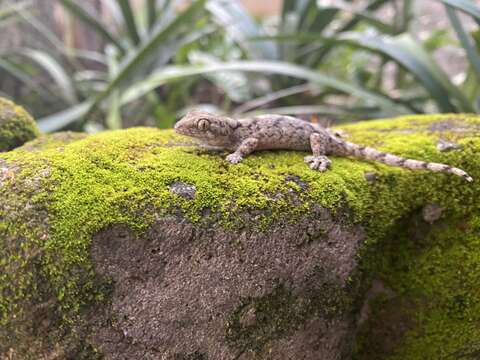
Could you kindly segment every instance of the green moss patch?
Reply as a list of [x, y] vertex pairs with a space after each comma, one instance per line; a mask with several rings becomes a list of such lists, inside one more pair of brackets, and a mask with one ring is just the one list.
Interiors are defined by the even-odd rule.
[[[426, 227], [418, 235], [399, 232], [393, 238], [391, 243], [384, 242], [379, 249], [384, 256], [380, 262], [378, 258], [370, 264], [375, 272], [389, 288], [395, 292], [395, 296], [390, 298], [380, 298], [375, 302], [372, 322], [367, 325], [361, 338], [358, 359], [389, 359], [393, 360], [408, 359], [477, 359], [480, 348], [480, 294], [479, 290], [480, 278], [480, 255], [478, 251], [480, 244], [480, 222], [477, 214], [472, 218], [452, 218], [440, 222], [432, 227]], [[402, 224], [411, 229], [419, 229], [418, 225], [409, 222]], [[383, 332], [382, 337], [374, 335]], [[387, 346], [393, 342], [396, 346]], [[394, 318], [396, 322], [388, 322]]]
[[24, 144], [24, 143], [33, 139], [39, 135], [39, 131], [34, 120], [32, 118], [23, 108], [4, 98], [0, 98], [0, 151], [8, 151]]
[[[369, 237], [365, 247], [372, 246], [385, 236], [399, 219], [428, 202], [436, 202], [452, 214], [478, 213], [479, 182], [470, 184], [452, 175], [407, 170], [355, 159], [333, 157], [332, 169], [324, 174], [312, 171], [303, 162], [304, 153], [289, 151], [258, 152], [237, 165], [227, 164], [222, 155], [204, 152], [188, 144], [188, 140], [169, 131], [136, 128], [127, 130], [106, 132], [84, 138], [69, 137], [66, 141], [41, 138], [13, 151], [0, 154], [0, 165], [6, 169], [0, 176], [0, 249], [0, 323], [4, 326], [13, 326], [31, 304], [47, 303], [55, 308], [63, 324], [72, 324], [84, 306], [106, 298], [102, 282], [97, 279], [90, 258], [91, 237], [98, 231], [114, 224], [124, 224], [140, 232], [147, 228], [156, 217], [179, 212], [198, 225], [215, 221], [226, 227], [238, 229], [243, 227], [264, 229], [278, 219], [294, 221], [316, 204], [334, 211], [341, 206], [348, 206], [354, 215], [352, 221], [364, 225]], [[431, 124], [451, 119], [452, 115], [428, 117], [410, 117], [361, 123], [344, 128], [349, 135], [348, 140], [405, 156], [446, 163], [463, 168], [479, 180], [480, 140], [475, 131], [436, 131]], [[435, 148], [438, 139], [445, 136], [453, 138], [464, 148], [441, 154]], [[194, 199], [184, 198], [171, 191], [169, 186], [177, 181], [196, 187]], [[480, 119], [465, 116], [457, 118], [464, 124], [479, 126]], [[367, 172], [377, 174], [377, 180], [372, 183], [364, 179]], [[255, 217], [245, 218], [246, 213], [256, 213]]]
[[230, 317], [227, 327], [227, 339], [231, 345], [242, 351], [252, 351], [262, 358], [261, 354], [266, 351], [265, 346], [270, 342], [295, 329], [309, 319], [338, 316], [351, 307], [352, 297], [345, 289], [340, 289], [332, 283], [325, 283], [318, 289], [308, 294], [294, 294], [282, 285], [278, 286], [273, 292], [261, 298], [245, 299], [240, 307]]

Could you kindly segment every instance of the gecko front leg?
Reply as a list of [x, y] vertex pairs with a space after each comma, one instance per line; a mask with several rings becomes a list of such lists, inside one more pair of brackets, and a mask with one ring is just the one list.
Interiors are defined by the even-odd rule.
[[309, 164], [311, 169], [316, 170], [323, 172], [327, 170], [330, 166], [331, 162], [325, 154], [327, 153], [327, 146], [329, 142], [329, 138], [327, 134], [319, 133], [312, 133], [310, 136], [310, 145], [312, 150], [313, 156], [306, 156], [304, 159], [305, 163]]
[[242, 141], [242, 142], [236, 150], [235, 152], [227, 156], [226, 159], [229, 163], [236, 164], [242, 161], [244, 157], [248, 155], [253, 152], [256, 148], [258, 143], [258, 139], [254, 138], [248, 138]]

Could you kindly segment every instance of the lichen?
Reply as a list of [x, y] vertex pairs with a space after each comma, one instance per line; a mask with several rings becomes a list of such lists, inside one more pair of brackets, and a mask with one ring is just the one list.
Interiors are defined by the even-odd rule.
[[[356, 359], [385, 359], [394, 360], [407, 359], [411, 360], [430, 359], [476, 359], [480, 353], [480, 296], [478, 285], [480, 281], [480, 257], [478, 250], [480, 243], [480, 218], [476, 215], [455, 216], [441, 221], [433, 226], [422, 224], [424, 228], [420, 234], [409, 234], [401, 231], [391, 238], [391, 243], [383, 243], [378, 250], [385, 256], [381, 259], [373, 259], [369, 266], [372, 274], [381, 278], [385, 285], [395, 292], [395, 297], [377, 299], [375, 305], [376, 310], [370, 323], [366, 325], [359, 340], [359, 347]], [[406, 228], [419, 230], [419, 226], [411, 221], [403, 224]], [[388, 320], [396, 319], [396, 323], [390, 325]], [[385, 331], [390, 326], [391, 331]], [[390, 346], [393, 341], [396, 346]]]
[[23, 108], [6, 99], [0, 97], [0, 151], [8, 151], [24, 144], [24, 143], [33, 139], [39, 135], [39, 131], [34, 120], [32, 118]]
[[[381, 241], [401, 218], [428, 202], [435, 202], [453, 214], [478, 213], [479, 186], [450, 175], [420, 171], [416, 172], [354, 159], [333, 157], [332, 169], [324, 174], [312, 171], [303, 162], [304, 153], [289, 151], [271, 151], [255, 153], [239, 165], [227, 164], [220, 155], [204, 152], [188, 144], [188, 140], [171, 132], [144, 128], [126, 130], [106, 132], [84, 138], [69, 137], [67, 142], [49, 140], [44, 137], [2, 155], [0, 159], [9, 168], [0, 178], [0, 249], [0, 328], [11, 329], [31, 308], [31, 304], [38, 304], [45, 300], [59, 315], [59, 323], [67, 329], [74, 323], [85, 306], [106, 300], [109, 286], [96, 277], [90, 254], [92, 236], [100, 230], [115, 224], [125, 224], [139, 232], [143, 231], [158, 217], [169, 213], [182, 214], [199, 225], [213, 221], [230, 228], [253, 227], [264, 229], [277, 220], [292, 221], [307, 213], [314, 204], [334, 211], [343, 205], [352, 210], [352, 221], [363, 226], [367, 232], [366, 251]], [[475, 179], [480, 178], [478, 166], [480, 141], [475, 131], [451, 131], [439, 132], [431, 128], [432, 124], [454, 118], [467, 126], [479, 126], [480, 119], [472, 116], [441, 115], [435, 116], [413, 116], [396, 119], [365, 122], [344, 127], [349, 136], [348, 140], [405, 156], [448, 163], [466, 169]], [[440, 154], [435, 147], [439, 136], [452, 138], [462, 146], [461, 150]], [[192, 200], [171, 192], [169, 186], [176, 182], [193, 185], [196, 190]], [[368, 172], [377, 174], [377, 180], [371, 183], [363, 175]], [[257, 214], [246, 220], [245, 213]]]
[[240, 305], [231, 315], [227, 325], [227, 341], [241, 352], [249, 351], [254, 353], [259, 358], [263, 358], [268, 352], [269, 343], [278, 339], [290, 331], [297, 328], [308, 320], [317, 318], [339, 316], [352, 306], [352, 298], [347, 289], [341, 289], [333, 283], [324, 283], [318, 289], [307, 294], [295, 294], [290, 290], [286, 289], [283, 284], [278, 285], [273, 292], [262, 297], [244, 299]]

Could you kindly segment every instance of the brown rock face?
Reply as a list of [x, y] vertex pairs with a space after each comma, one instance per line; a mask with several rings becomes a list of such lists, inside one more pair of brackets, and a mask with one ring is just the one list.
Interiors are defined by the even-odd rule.
[[158, 220], [145, 236], [138, 238], [125, 227], [119, 226], [104, 231], [96, 236], [92, 252], [99, 273], [113, 279], [114, 285], [110, 313], [102, 316], [116, 320], [106, 323], [93, 321], [96, 325], [89, 338], [108, 359], [256, 359], [342, 359], [350, 352], [354, 322], [352, 311], [357, 290], [349, 286], [349, 279], [355, 275], [357, 265], [355, 259], [358, 248], [364, 236], [361, 228], [344, 225], [339, 218], [334, 219], [324, 209], [318, 209], [311, 217], [295, 224], [278, 223], [263, 233], [245, 229], [240, 232], [230, 232], [214, 226], [210, 228], [196, 227], [187, 221], [172, 217]]
[[[333, 158], [333, 168], [325, 173], [311, 171], [303, 162], [304, 152], [258, 152], [236, 166], [224, 162], [224, 154], [206, 153], [169, 131], [137, 128], [88, 136], [69, 133], [42, 136], [20, 147], [0, 154], [0, 360], [92, 360], [96, 359], [223, 360], [310, 359], [335, 360], [436, 359], [465, 357], [478, 355], [480, 313], [478, 287], [480, 282], [479, 205], [480, 119], [471, 115], [417, 116], [351, 125], [345, 128], [353, 141], [403, 156], [442, 162], [466, 169], [476, 180], [470, 184], [455, 176], [421, 171], [413, 172], [356, 159]], [[439, 136], [463, 146], [455, 151], [441, 152], [434, 149]]]

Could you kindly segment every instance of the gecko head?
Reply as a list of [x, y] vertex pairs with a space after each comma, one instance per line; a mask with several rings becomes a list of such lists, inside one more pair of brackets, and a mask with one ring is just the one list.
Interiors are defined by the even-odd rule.
[[239, 125], [237, 121], [231, 118], [221, 116], [198, 110], [194, 110], [187, 113], [181, 120], [176, 123], [174, 128], [177, 133], [199, 139], [211, 145], [221, 145], [228, 142], [230, 136]]

